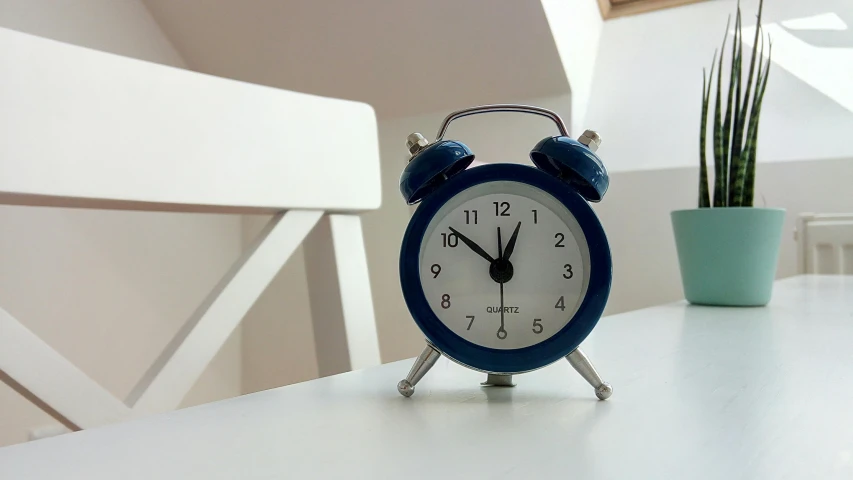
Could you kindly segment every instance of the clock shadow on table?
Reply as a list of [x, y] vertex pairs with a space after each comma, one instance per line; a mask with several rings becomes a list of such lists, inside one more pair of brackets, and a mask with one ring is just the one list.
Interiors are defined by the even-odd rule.
[[564, 389], [557, 389], [550, 391], [539, 389], [524, 389], [524, 384], [518, 384], [514, 387], [496, 386], [483, 386], [474, 384], [469, 388], [442, 388], [440, 384], [433, 388], [427, 388], [421, 387], [412, 398], [399, 397], [401, 402], [421, 402], [428, 403], [457, 404], [484, 403], [488, 405], [500, 405], [515, 404], [519, 406], [555, 405], [559, 404], [563, 407], [574, 405], [583, 406], [596, 405], [596, 408], [606, 409], [609, 402], [599, 400], [590, 392], [586, 391], [568, 392]]
[[[469, 388], [430, 389], [424, 388], [415, 395], [424, 394], [419, 398], [402, 398], [395, 410], [407, 410], [412, 424], [439, 437], [450, 434], [456, 438], [469, 439], [488, 432], [497, 437], [521, 431], [527, 439], [563, 437], [570, 439], [570, 444], [575, 453], [570, 466], [575, 473], [580, 472], [584, 478], [593, 478], [596, 468], [593, 462], [586, 462], [593, 454], [584, 452], [592, 442], [590, 436], [599, 435], [605, 425], [612, 424], [618, 405], [614, 405], [609, 401], [600, 401], [589, 391], [568, 392], [565, 388], [549, 391], [539, 388], [525, 389], [520, 383], [515, 387], [488, 387], [473, 385]], [[565, 462], [564, 455], [543, 450], [541, 462], [561, 464]], [[494, 425], [497, 430], [484, 430], [484, 425]]]

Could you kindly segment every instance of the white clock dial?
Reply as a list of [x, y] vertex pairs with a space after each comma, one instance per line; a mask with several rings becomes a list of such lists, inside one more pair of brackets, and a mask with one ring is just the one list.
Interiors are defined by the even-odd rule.
[[[542, 342], [561, 330], [574, 316], [586, 292], [589, 278], [589, 249], [581, 227], [568, 209], [551, 195], [533, 186], [513, 181], [498, 181], [477, 185], [460, 192], [441, 207], [427, 227], [420, 253], [420, 278], [428, 304], [441, 322], [460, 337], [481, 346], [498, 349], [519, 349]], [[516, 227], [518, 232], [514, 248], [507, 261], [499, 262], [498, 229], [501, 237], [501, 251], [508, 247]]]

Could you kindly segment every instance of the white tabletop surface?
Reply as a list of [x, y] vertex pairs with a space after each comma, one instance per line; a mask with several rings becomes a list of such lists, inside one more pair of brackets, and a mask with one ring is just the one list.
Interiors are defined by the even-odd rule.
[[807, 276], [777, 282], [772, 303], [766, 308], [713, 308], [672, 304], [604, 318], [583, 348], [615, 391], [610, 401], [597, 401], [591, 388], [564, 361], [516, 378], [516, 388], [482, 388], [477, 384], [485, 377], [442, 359], [418, 386], [414, 397], [407, 399], [396, 393], [395, 384], [407, 373], [412, 361], [399, 362], [116, 425], [0, 449], [0, 479], [269, 479], [302, 478], [409, 479], [421, 478], [594, 479], [853, 479], [853, 277]]

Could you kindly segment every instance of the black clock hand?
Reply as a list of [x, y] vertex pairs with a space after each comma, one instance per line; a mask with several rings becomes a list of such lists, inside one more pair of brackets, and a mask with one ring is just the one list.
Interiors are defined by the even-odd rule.
[[449, 227], [449, 230], [454, 234], [467, 246], [476, 253], [491, 263], [496, 260], [493, 258], [478, 245], [467, 237], [452, 227]]
[[[497, 337], [500, 339], [505, 339], [507, 335], [504, 324], [504, 281], [502, 280], [498, 282], [500, 287], [500, 316], [501, 324], [499, 329], [497, 332]], [[501, 236], [500, 227], [497, 227], [498, 243], [499, 254], [498, 258], [500, 259], [503, 255], [503, 250]]]
[[499, 329], [497, 332], [497, 337], [500, 339], [505, 339], [507, 335], [504, 325], [504, 283], [502, 282], [498, 285], [500, 285], [500, 316], [501, 324]]
[[519, 221], [508, 243], [504, 254], [501, 258], [505, 261], [509, 261], [510, 258], [514, 250], [516, 243], [521, 224]]

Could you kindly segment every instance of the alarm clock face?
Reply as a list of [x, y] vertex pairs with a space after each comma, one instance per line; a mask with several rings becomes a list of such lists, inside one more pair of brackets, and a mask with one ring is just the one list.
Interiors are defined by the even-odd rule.
[[427, 303], [439, 321], [459, 337], [480, 346], [503, 350], [524, 348], [543, 342], [559, 332], [572, 320], [586, 294], [590, 275], [590, 253], [586, 238], [575, 216], [557, 199], [533, 185], [506, 180], [478, 184], [463, 190], [445, 202], [428, 223], [420, 248], [419, 261], [420, 281]]

